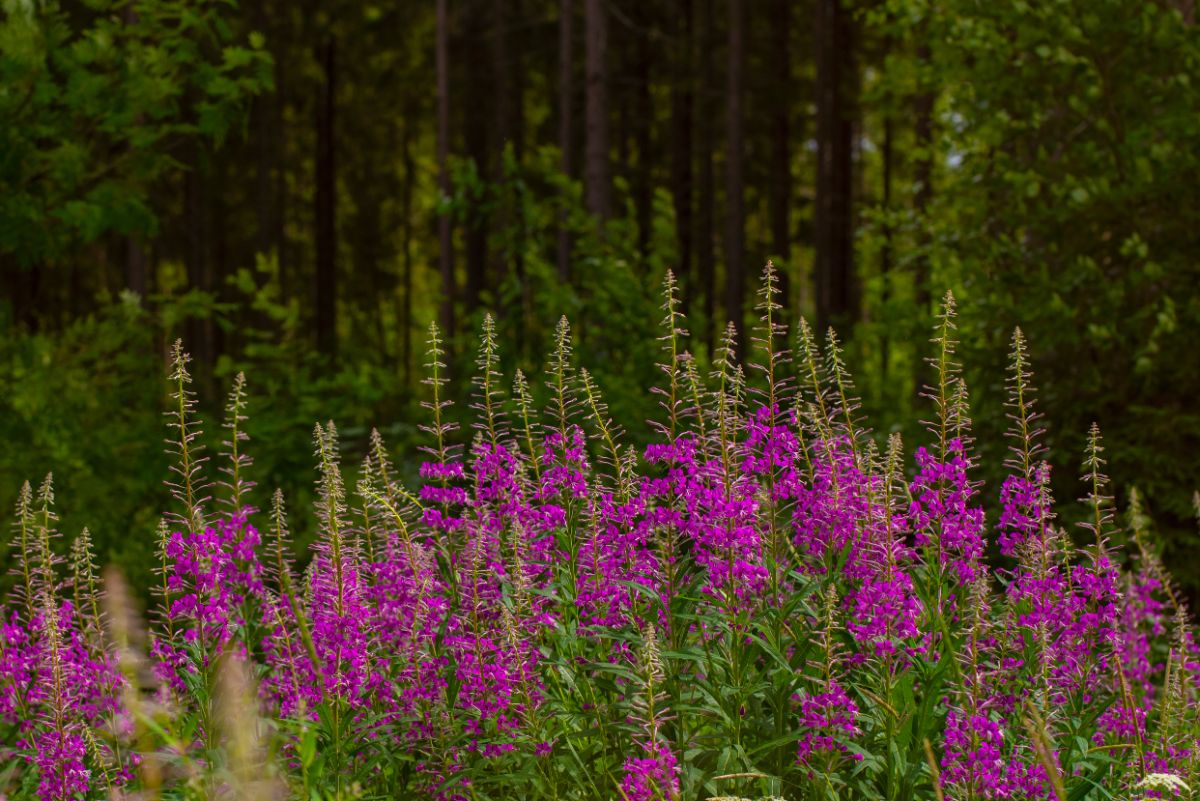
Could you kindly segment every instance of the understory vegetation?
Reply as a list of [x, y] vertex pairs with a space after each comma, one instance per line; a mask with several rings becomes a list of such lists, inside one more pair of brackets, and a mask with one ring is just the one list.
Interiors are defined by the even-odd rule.
[[[442, 335], [430, 325], [419, 455], [392, 453], [376, 430], [351, 482], [334, 420], [315, 426], [316, 487], [310, 509], [289, 508], [283, 492], [259, 485], [245, 422], [255, 376], [236, 376], [216, 449], [205, 449], [183, 344], [172, 349], [168, 384], [172, 506], [160, 521], [156, 542], [131, 545], [155, 553], [154, 599], [146, 614], [117, 571], [101, 571], [88, 532], [60, 534], [53, 478], [21, 488], [14, 519], [0, 643], [0, 797], [11, 799], [558, 799], [648, 801], [721, 798], [850, 799], [1130, 799], [1189, 796], [1198, 774], [1200, 652], [1185, 601], [1167, 573], [1135, 490], [1127, 487], [1118, 506], [1105, 476], [1106, 448], [1096, 425], [1087, 434], [1077, 504], [1055, 500], [1025, 338], [1012, 333], [1007, 385], [1008, 451], [998, 486], [979, 483], [968, 391], [956, 359], [955, 299], [947, 293], [932, 338], [923, 403], [928, 424], [916, 443], [868, 428], [835, 333], [781, 324], [776, 274], [767, 265], [750, 340], [738, 343], [731, 325], [703, 374], [694, 358], [677, 287], [668, 273], [647, 434], [629, 437], [614, 422], [594, 375], [573, 357], [571, 325], [561, 319], [543, 376], [502, 375], [496, 323], [484, 317], [470, 396], [452, 397]], [[298, 548], [288, 534], [298, 517], [318, 532], [311, 548]], [[451, 404], [473, 410], [471, 430], [456, 428]], [[420, 463], [416, 481], [404, 480], [401, 463]], [[131, 525], [124, 534], [136, 544], [150, 535]]]

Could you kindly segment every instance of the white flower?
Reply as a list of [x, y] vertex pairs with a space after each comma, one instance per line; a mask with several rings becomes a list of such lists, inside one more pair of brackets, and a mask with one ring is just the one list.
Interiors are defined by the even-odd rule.
[[1147, 775], [1136, 785], [1134, 789], [1152, 791], [1168, 791], [1177, 796], [1191, 793], [1190, 787], [1177, 775], [1165, 773], [1155, 773]]

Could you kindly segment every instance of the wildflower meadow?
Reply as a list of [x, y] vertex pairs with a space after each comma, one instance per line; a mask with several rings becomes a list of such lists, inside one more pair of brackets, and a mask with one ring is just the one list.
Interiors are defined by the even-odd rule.
[[[172, 505], [157, 530], [125, 532], [154, 546], [159, 566], [148, 609], [118, 572], [98, 566], [89, 534], [58, 531], [53, 478], [21, 488], [5, 560], [12, 574], [0, 632], [0, 799], [556, 799], [650, 801], [697, 799], [1052, 799], [1056, 801], [1190, 797], [1198, 779], [1200, 659], [1192, 618], [1163, 564], [1136, 494], [1108, 486], [1103, 435], [1094, 425], [1079, 459], [1081, 519], [1056, 515], [1027, 341], [1013, 331], [1007, 384], [1009, 453], [1000, 487], [977, 482], [968, 390], [955, 357], [955, 300], [947, 293], [929, 345], [925, 436], [908, 444], [861, 419], [850, 374], [835, 334], [780, 325], [775, 272], [767, 265], [752, 334], [744, 343], [728, 328], [708, 375], [698, 369], [672, 277], [665, 289], [651, 442], [641, 449], [626, 444], [587, 365], [575, 363], [569, 321], [561, 319], [543, 376], [498, 373], [500, 342], [491, 316], [482, 324], [470, 398], [448, 396], [447, 371], [467, 369], [467, 358], [447, 359], [437, 326], [429, 327], [421, 453], [394, 453], [376, 431], [353, 488], [345, 485], [335, 421], [314, 428], [317, 502], [312, 509], [289, 508], [282, 493], [257, 484], [244, 411], [254, 377], [239, 375], [230, 392], [219, 453], [203, 449], [183, 344], [173, 348], [168, 383]], [[289, 519], [314, 516], [320, 537], [302, 554], [289, 538]], [[450, 404], [470, 405], [476, 422], [469, 431], [449, 423]], [[406, 487], [395, 464], [419, 461], [419, 483]], [[534, 383], [544, 383], [549, 404], [534, 406]]]

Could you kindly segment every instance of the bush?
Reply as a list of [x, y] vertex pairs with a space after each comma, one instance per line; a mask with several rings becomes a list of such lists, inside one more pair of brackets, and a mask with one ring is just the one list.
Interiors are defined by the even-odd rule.
[[1127, 798], [1186, 792], [1195, 781], [1200, 660], [1190, 619], [1150, 542], [1146, 518], [1134, 504], [1121, 526], [1108, 493], [1101, 433], [1089, 431], [1078, 542], [1056, 518], [1024, 340], [1014, 335], [1009, 384], [1011, 450], [995, 522], [980, 507], [967, 395], [954, 356], [954, 302], [948, 295], [937, 330], [928, 439], [909, 458], [897, 434], [880, 447], [863, 425], [836, 337], [819, 342], [802, 321], [789, 354], [768, 266], [749, 364], [734, 363], [737, 344], [728, 333], [707, 377], [689, 354], [673, 282], [668, 278], [654, 437], [640, 450], [624, 445], [593, 377], [572, 360], [570, 327], [561, 321], [545, 378], [550, 400], [543, 414], [532, 407], [530, 380], [518, 371], [511, 386], [500, 376], [496, 326], [485, 318], [471, 403], [477, 418], [467, 451], [451, 420], [442, 342], [431, 327], [425, 446], [417, 490], [406, 489], [379, 434], [373, 434], [352, 492], [345, 486], [335, 423], [317, 424], [316, 544], [298, 565], [281, 492], [259, 513], [245, 433], [246, 382], [238, 377], [227, 407], [219, 474], [206, 465], [182, 347], [174, 348], [172, 376], [173, 508], [160, 527], [156, 611], [145, 637], [119, 577], [100, 583], [86, 533], [60, 559], [52, 482], [20, 492], [13, 538], [16, 572], [0, 644], [0, 752], [8, 757], [0, 788], [9, 798], [82, 798], [117, 792], [176, 798], [488, 798], [659, 799], [774, 796], [788, 798]]

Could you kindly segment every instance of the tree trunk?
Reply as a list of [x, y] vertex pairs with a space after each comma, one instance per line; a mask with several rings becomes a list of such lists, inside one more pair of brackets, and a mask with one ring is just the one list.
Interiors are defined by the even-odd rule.
[[739, 335], [739, 346], [744, 349], [746, 338], [743, 310], [745, 287], [744, 252], [744, 128], [743, 113], [744, 91], [744, 40], [745, 14], [743, 0], [729, 0], [729, 11], [726, 184], [726, 211], [727, 225], [725, 254], [726, 260], [725, 311], [727, 320], [734, 324]]
[[676, 20], [674, 58], [675, 73], [671, 85], [671, 148], [672, 152], [671, 181], [678, 253], [676, 272], [683, 289], [683, 313], [688, 313], [694, 291], [692, 274], [693, 180], [693, 160], [692, 137], [694, 92], [692, 83], [693, 55], [693, 0], [683, 0]]
[[276, 101], [272, 107], [272, 140], [278, 162], [274, 175], [274, 192], [277, 206], [273, 222], [273, 240], [277, 250], [280, 296], [285, 303], [291, 298], [292, 286], [291, 267], [293, 260], [286, 234], [287, 215], [289, 209], [287, 187], [287, 137], [284, 123], [287, 100], [287, 79], [286, 60], [278, 56], [276, 63]]
[[[885, 115], [882, 151], [882, 180], [883, 210], [886, 221], [883, 232], [883, 243], [880, 256], [880, 267], [882, 290], [881, 303], [886, 308], [890, 299], [890, 286], [893, 257], [893, 242], [894, 234], [890, 219], [892, 201], [894, 148], [894, 124], [890, 109]], [[890, 364], [890, 339], [888, 327], [883, 327], [880, 348], [881, 387], [889, 387], [888, 376]]]
[[[525, 63], [525, 50], [529, 39], [525, 31], [525, 9], [523, 0], [509, 0], [512, 7], [507, 40], [510, 89], [509, 93], [512, 151], [520, 176], [524, 177], [525, 127], [524, 97], [528, 76]], [[520, 291], [520, 310], [517, 316], [515, 353], [523, 357], [526, 351], [532, 294], [525, 261], [527, 234], [527, 220], [520, 194], [514, 189], [515, 201], [509, 212], [513, 233], [510, 257], [516, 284]]]
[[[443, 197], [449, 197], [451, 190], [448, 158], [449, 154], [449, 84], [447, 0], [436, 0], [436, 41], [435, 45], [437, 108], [436, 156], [439, 170], [438, 187]], [[448, 213], [441, 213], [438, 220], [439, 254], [439, 271], [441, 280], [440, 319], [443, 336], [449, 340], [454, 335], [454, 322], [455, 282], [454, 278], [451, 219]]]
[[[187, 171], [184, 176], [184, 225], [186, 230], [184, 260], [189, 290], [211, 291], [211, 278], [209, 254], [208, 195], [205, 184], [208, 167], [208, 160], [201, 144], [194, 140], [190, 146], [192, 157]], [[207, 389], [213, 357], [211, 320], [193, 317], [188, 319], [185, 329], [185, 342], [195, 360], [197, 385]]]
[[[564, 177], [571, 178], [574, 170], [573, 155], [573, 110], [574, 98], [573, 75], [573, 30], [574, 0], [561, 0], [559, 24], [559, 116], [558, 141], [560, 150], [561, 168]], [[567, 223], [567, 210], [560, 211], [556, 255], [558, 279], [565, 286], [570, 280], [570, 236]]]
[[331, 36], [319, 46], [318, 55], [323, 74], [323, 85], [317, 107], [317, 137], [315, 167], [315, 196], [314, 200], [316, 271], [316, 332], [318, 347], [321, 352], [332, 357], [337, 355], [337, 293], [338, 287], [336, 265], [337, 232], [336, 219], [335, 112], [336, 79], [335, 64], [336, 42]]
[[793, 94], [791, 75], [790, 42], [791, 0], [776, 0], [775, 11], [772, 17], [772, 56], [770, 61], [774, 68], [775, 101], [772, 105], [769, 198], [769, 209], [772, 246], [775, 255], [780, 296], [785, 318], [791, 311], [790, 271], [791, 235], [790, 221], [792, 186], [790, 155], [791, 130], [790, 117]]
[[[140, 235], [136, 234], [130, 234], [125, 238], [126, 252], [126, 285], [129, 290], [137, 294], [144, 300], [147, 293], [147, 280], [145, 256]], [[133, 7], [127, 7], [123, 12], [125, 24], [133, 27], [139, 20], [139, 16]], [[137, 120], [139, 124], [143, 121], [140, 115]]]
[[411, 387], [413, 371], [412, 334], [413, 325], [412, 312], [413, 270], [412, 247], [412, 232], [413, 190], [416, 177], [416, 166], [412, 151], [412, 139], [411, 120], [417, 115], [413, 112], [405, 115], [402, 125], [403, 129], [402, 153], [404, 172], [404, 178], [402, 192], [402, 214], [403, 218], [402, 237], [403, 299], [401, 326], [402, 334], [401, 348], [403, 363], [404, 387]]
[[[930, 312], [932, 296], [930, 284], [928, 225], [925, 217], [932, 198], [933, 124], [934, 93], [926, 90], [919, 93], [914, 104], [914, 130], [917, 154], [915, 162], [915, 175], [917, 186], [914, 203], [919, 228], [921, 232], [914, 278], [917, 303], [922, 314]], [[923, 66], [929, 61], [929, 47], [922, 45], [918, 51], [918, 61]]]
[[716, 43], [716, 30], [713, 0], [703, 0], [704, 20], [701, 38], [701, 78], [699, 82], [697, 132], [698, 174], [696, 238], [697, 248], [698, 286], [703, 292], [703, 340], [710, 356], [713, 352], [716, 328], [715, 313], [715, 268], [714, 205], [715, 185], [713, 163], [714, 140], [713, 129], [713, 118], [716, 112], [712, 89], [714, 82], [711, 54]]
[[528, 75], [525, 63], [525, 49], [528, 45], [528, 38], [525, 34], [525, 9], [523, 0], [509, 0], [511, 7], [511, 15], [506, 39], [508, 50], [508, 64], [510, 87], [509, 97], [510, 109], [510, 133], [514, 156], [518, 163], [522, 163], [525, 150], [525, 120], [524, 105], [525, 85]]
[[[481, 3], [471, 3], [463, 15], [463, 35], [464, 65], [468, 71], [463, 94], [464, 143], [467, 155], [474, 163], [480, 182], [485, 186], [492, 178], [488, 128], [497, 122], [488, 113], [491, 108], [503, 106], [503, 77], [497, 77], [498, 85], [486, 84], [477, 77], [495, 70], [495, 62], [488, 64], [486, 47], [488, 33], [486, 11]], [[465, 241], [466, 272], [463, 298], [465, 312], [469, 314], [478, 308], [485, 285], [488, 254], [487, 241], [488, 223], [484, 197], [472, 193], [467, 199]]]
[[[210, 240], [209, 286], [215, 300], [221, 304], [229, 303], [233, 300], [229, 295], [230, 288], [226, 280], [229, 266], [233, 262], [229, 238], [230, 230], [229, 219], [227, 177], [230, 154], [229, 149], [213, 154], [210, 183], [209, 220], [208, 236]], [[211, 364], [214, 368], [224, 353], [228, 352], [229, 343], [227, 337], [241, 329], [241, 320], [234, 316], [236, 327], [232, 332], [212, 318], [209, 323], [210, 351]], [[215, 388], [215, 370], [213, 378]]]
[[604, 0], [585, 0], [586, 124], [585, 204], [587, 211], [605, 222], [611, 215], [611, 184], [609, 154], [609, 121], [607, 73], [607, 22]]
[[817, 320], [818, 333], [823, 335], [829, 326], [839, 327], [845, 336], [858, 315], [853, 265], [851, 208], [853, 127], [851, 110], [854, 75], [850, 16], [839, 0], [817, 0], [817, 120], [818, 160], [815, 217], [815, 264]]
[[639, 3], [635, 8], [638, 29], [635, 33], [634, 47], [632, 115], [632, 136], [637, 153], [637, 159], [632, 170], [631, 181], [638, 234], [638, 251], [644, 258], [649, 255], [652, 221], [652, 174], [654, 162], [652, 128], [655, 117], [651, 96], [654, 50], [651, 46], [649, 31], [653, 30], [654, 23], [650, 3]]
[[132, 234], [125, 238], [126, 249], [127, 279], [126, 284], [129, 290], [140, 296], [144, 302], [148, 289], [148, 280], [145, 255], [140, 235]]

